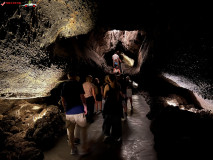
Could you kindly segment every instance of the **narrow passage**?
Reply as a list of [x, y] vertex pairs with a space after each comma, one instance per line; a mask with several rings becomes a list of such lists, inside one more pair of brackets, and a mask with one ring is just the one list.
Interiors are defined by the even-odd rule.
[[121, 146], [116, 145], [114, 146], [102, 143], [103, 136], [102, 133], [102, 127], [103, 119], [101, 113], [96, 115], [94, 123], [88, 126], [88, 139], [90, 143], [91, 153], [87, 155], [83, 156], [76, 155], [74, 156], [70, 155], [70, 149], [67, 143], [66, 139], [66, 135], [62, 136], [58, 141], [54, 148], [44, 152], [45, 160], [103, 160], [107, 159], [120, 160], [157, 160], [156, 152], [153, 147], [154, 143], [153, 136], [149, 128], [150, 126], [150, 121], [145, 117], [149, 110], [149, 107], [145, 101], [144, 97], [140, 95], [133, 95], [133, 103], [134, 111], [132, 115], [130, 115], [130, 103], [128, 100], [128, 114], [127, 121], [123, 121], [123, 142]]

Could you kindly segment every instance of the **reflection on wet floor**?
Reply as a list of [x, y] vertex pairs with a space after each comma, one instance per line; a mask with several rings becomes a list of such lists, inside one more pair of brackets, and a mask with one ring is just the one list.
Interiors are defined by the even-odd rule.
[[70, 149], [67, 143], [66, 139], [66, 135], [60, 138], [54, 148], [53, 148], [48, 151], [44, 152], [45, 160], [78, 160], [76, 159], [85, 160], [144, 160], [156, 160], [156, 153], [153, 147], [154, 143], [153, 136], [150, 130], [150, 121], [145, 117], [149, 110], [149, 106], [146, 103], [144, 99], [141, 95], [133, 95], [133, 101], [134, 111], [132, 115], [130, 115], [130, 104], [128, 101], [128, 114], [127, 121], [123, 121], [123, 137], [122, 135], [123, 140], [123, 144], [107, 144], [103, 143], [102, 126], [103, 121], [102, 114], [97, 114], [95, 117], [95, 122], [88, 126], [88, 138], [90, 146], [90, 154], [83, 156], [76, 155], [74, 156], [70, 155]]

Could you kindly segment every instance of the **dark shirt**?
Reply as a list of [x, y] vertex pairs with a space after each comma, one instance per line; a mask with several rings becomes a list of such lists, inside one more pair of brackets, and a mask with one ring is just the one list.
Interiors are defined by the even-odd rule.
[[61, 95], [65, 100], [66, 113], [68, 111], [72, 108], [76, 106], [83, 106], [80, 96], [80, 94], [84, 94], [83, 86], [78, 82], [73, 80], [72, 80], [65, 82], [63, 86], [61, 91]]
[[130, 80], [128, 81], [126, 81], [127, 90], [128, 89], [132, 89], [132, 81]]
[[122, 116], [122, 101], [120, 93], [120, 86], [118, 83], [113, 89], [108, 83], [109, 87], [109, 91], [107, 91], [106, 95], [106, 99], [104, 107], [103, 114], [108, 115], [115, 115]]
[[127, 83], [124, 79], [120, 79], [119, 82], [121, 88], [121, 92], [124, 94], [126, 94]]

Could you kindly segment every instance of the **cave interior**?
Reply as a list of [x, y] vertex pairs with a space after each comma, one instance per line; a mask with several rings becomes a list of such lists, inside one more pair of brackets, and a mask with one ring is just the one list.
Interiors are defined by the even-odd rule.
[[152, 122], [150, 128], [155, 138], [155, 149], [158, 154], [158, 159], [171, 159], [171, 155], [178, 155], [172, 159], [208, 159], [212, 157], [210, 147], [213, 143], [212, 130], [213, 118], [212, 114], [213, 102], [212, 74], [213, 66], [210, 58], [213, 51], [212, 28], [211, 20], [213, 15], [209, 3], [186, 1], [140, 1], [134, 0], [130, 1], [94, 0], [75, 0], [71, 1], [65, 0], [42, 0], [34, 2], [38, 5], [33, 8], [7, 4], [1, 6], [0, 29], [0, 50], [1, 54], [0, 67], [0, 142], [4, 145], [0, 145], [0, 159], [30, 159], [39, 160], [43, 159], [42, 151], [54, 146], [54, 140], [65, 133], [63, 109], [58, 106], [59, 95], [58, 87], [66, 78], [66, 73], [71, 70], [76, 72], [81, 78], [81, 83], [89, 73], [103, 82], [106, 74], [112, 73], [112, 55], [118, 50], [122, 61], [121, 65], [123, 74], [131, 76], [132, 80], [138, 83], [138, 88], [134, 90], [134, 94], [140, 94], [145, 97], [146, 101], [150, 106], [150, 110], [147, 114], [147, 118]]

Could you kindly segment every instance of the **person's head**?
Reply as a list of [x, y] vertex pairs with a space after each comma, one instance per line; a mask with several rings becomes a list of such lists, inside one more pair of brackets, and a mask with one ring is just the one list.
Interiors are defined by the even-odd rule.
[[79, 83], [80, 79], [80, 76], [76, 76], [75, 78]]
[[126, 76], [126, 80], [129, 81], [130, 79], [130, 77], [128, 76]]
[[68, 80], [75, 79], [76, 75], [74, 72], [68, 72], [67, 74], [67, 78], [70, 79]]
[[116, 77], [115, 74], [110, 74], [108, 78], [109, 82], [115, 82], [116, 81]]
[[86, 82], [92, 82], [93, 78], [91, 75], [88, 75], [86, 78]]
[[104, 83], [109, 83], [108, 79], [109, 75], [106, 75], [104, 81], [106, 82]]
[[118, 82], [121, 78], [121, 77], [119, 73], [116, 73], [116, 78]]
[[100, 82], [98, 78], [96, 78], [94, 79], [95, 83], [99, 84]]

